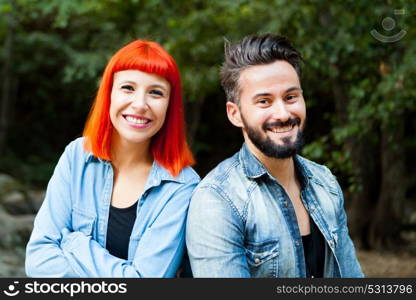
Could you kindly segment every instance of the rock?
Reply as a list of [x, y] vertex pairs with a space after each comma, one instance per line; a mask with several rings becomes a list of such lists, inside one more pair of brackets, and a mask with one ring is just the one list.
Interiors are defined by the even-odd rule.
[[42, 204], [46, 194], [46, 191], [44, 190], [29, 190], [27, 194], [32, 206], [34, 210], [33, 214], [34, 213], [36, 213], [39, 209], [41, 205]]
[[10, 192], [10, 191], [17, 190], [21, 189], [21, 184], [16, 180], [12, 177], [6, 174], [0, 174], [0, 196]]
[[410, 215], [409, 222], [410, 224], [415, 225], [416, 225], [416, 210], [414, 210]]
[[25, 277], [24, 263], [25, 257], [25, 248], [17, 247], [18, 248], [8, 250], [0, 249], [0, 277]]
[[13, 215], [26, 214], [30, 214], [34, 213], [34, 209], [31, 202], [29, 202], [27, 198], [23, 192], [17, 191], [13, 191], [3, 196], [1, 201], [4, 208], [7, 212]]
[[0, 248], [8, 249], [16, 247], [25, 247], [30, 236], [31, 232], [33, 228], [33, 223], [35, 215], [30, 214], [28, 215], [9, 215], [0, 205]]

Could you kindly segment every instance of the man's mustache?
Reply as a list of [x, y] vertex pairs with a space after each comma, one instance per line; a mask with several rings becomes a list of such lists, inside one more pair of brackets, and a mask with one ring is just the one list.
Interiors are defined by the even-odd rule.
[[266, 130], [270, 128], [278, 127], [282, 127], [296, 125], [300, 125], [301, 121], [302, 120], [298, 117], [294, 118], [291, 118], [284, 122], [278, 121], [264, 123], [262, 127], [263, 130]]

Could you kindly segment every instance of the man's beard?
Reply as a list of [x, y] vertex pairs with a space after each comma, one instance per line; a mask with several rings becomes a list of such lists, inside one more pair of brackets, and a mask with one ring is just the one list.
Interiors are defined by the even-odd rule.
[[249, 126], [242, 116], [242, 121], [245, 127], [246, 132], [248, 137], [255, 146], [265, 155], [272, 158], [283, 159], [288, 158], [293, 156], [299, 152], [303, 146], [304, 142], [303, 135], [303, 128], [301, 129], [299, 128], [295, 141], [291, 142], [291, 137], [286, 137], [281, 139], [282, 144], [280, 145], [276, 144], [267, 134], [267, 129], [271, 127], [281, 127], [291, 125], [295, 125], [300, 126], [300, 118], [292, 118], [285, 122], [279, 122], [279, 121], [268, 123], [263, 123], [262, 129], [265, 133], [265, 138], [260, 131], [256, 129]]

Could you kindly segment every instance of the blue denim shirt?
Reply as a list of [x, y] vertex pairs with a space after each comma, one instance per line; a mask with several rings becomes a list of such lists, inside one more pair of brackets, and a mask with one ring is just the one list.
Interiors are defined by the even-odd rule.
[[[303, 246], [294, 208], [284, 189], [278, 182], [255, 157], [244, 144], [240, 152], [221, 163], [205, 177], [194, 191], [188, 213], [186, 242], [194, 277], [306, 277], [306, 271]], [[343, 206], [343, 194], [335, 178], [327, 168], [296, 155], [294, 163], [302, 185], [301, 196], [302, 202], [326, 240], [325, 252], [324, 277], [362, 277], [363, 273], [357, 260], [354, 247], [348, 233], [346, 216]]]
[[34, 222], [34, 228], [26, 249], [26, 272], [28, 276], [39, 277], [174, 277], [183, 257], [185, 246], [185, 224], [191, 193], [199, 181], [199, 176], [189, 167], [185, 168], [177, 177], [173, 177], [167, 170], [154, 162], [142, 195], [138, 201], [136, 218], [130, 239], [127, 260], [113, 256], [105, 249], [109, 210], [113, 186], [113, 169], [110, 162], [98, 159], [91, 154], [84, 151], [83, 145], [84, 139], [80, 137], [67, 146], [57, 165], [47, 188], [46, 196]]

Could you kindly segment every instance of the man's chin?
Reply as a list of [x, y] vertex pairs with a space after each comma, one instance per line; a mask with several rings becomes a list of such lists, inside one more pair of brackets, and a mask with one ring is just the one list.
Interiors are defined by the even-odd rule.
[[268, 134], [267, 137], [268, 135], [269, 140], [273, 142], [274, 145], [278, 147], [281, 147], [289, 145], [294, 145], [296, 141], [296, 136], [294, 135], [281, 136], [281, 137], [276, 136], [276, 134], [271, 134], [273, 135]]

